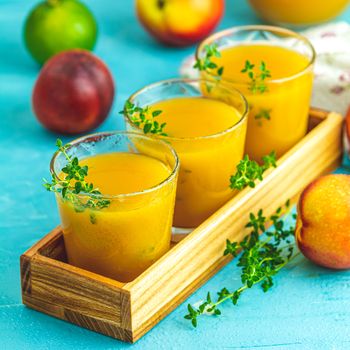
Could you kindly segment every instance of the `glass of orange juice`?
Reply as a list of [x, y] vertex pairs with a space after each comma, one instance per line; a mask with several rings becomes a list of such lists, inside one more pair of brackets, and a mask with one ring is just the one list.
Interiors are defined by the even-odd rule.
[[[192, 228], [197, 226], [210, 216], [226, 202], [234, 196], [234, 192], [229, 188], [230, 176], [235, 173], [236, 167], [243, 156], [246, 132], [247, 116], [247, 102], [241, 93], [233, 89], [230, 90], [223, 86], [218, 86], [215, 82], [198, 79], [172, 79], [174, 80], [161, 81], [146, 87], [133, 94], [127, 102], [142, 108], [148, 107], [150, 111], [162, 111], [156, 118], [160, 125], [165, 123], [164, 130], [165, 135], [154, 134], [154, 137], [164, 140], [173, 146], [179, 157], [181, 164], [175, 205], [174, 226], [178, 228]], [[142, 131], [139, 126], [135, 125], [130, 114], [124, 109], [127, 129]]]
[[[266, 26], [244, 26], [230, 29], [214, 34], [202, 42], [197, 49], [196, 58], [202, 60], [207, 57], [208, 47], [214, 48], [218, 51], [217, 56], [213, 55], [211, 59], [218, 66], [213, 69], [209, 68], [201, 71], [201, 77], [214, 80], [219, 84], [240, 90], [248, 100], [250, 112], [248, 119], [248, 125], [246, 145], [246, 153], [252, 158], [258, 161], [265, 155], [274, 150], [279, 158], [301, 139], [307, 131], [308, 113], [312, 89], [315, 52], [309, 41], [301, 35], [282, 28]], [[222, 67], [223, 71], [218, 76], [218, 69]]]
[[[64, 240], [69, 263], [96, 273], [124, 282], [132, 280], [142, 272], [169, 249], [179, 163], [174, 149], [166, 142], [139, 134], [123, 132], [108, 132], [95, 134], [80, 138], [71, 143], [66, 153], [71, 157], [78, 157], [80, 166], [89, 166], [86, 181], [93, 184], [102, 193], [97, 195], [82, 193], [74, 195], [71, 200], [63, 199], [60, 193], [56, 194], [62, 225]], [[50, 168], [52, 175], [58, 179], [63, 179], [62, 169], [67, 165], [67, 160], [63, 152], [59, 151], [52, 157]], [[91, 209], [91, 206], [85, 207], [86, 202], [91, 201], [102, 200], [108, 205], [101, 209]]]
[[253, 8], [259, 16], [268, 21], [273, 23], [282, 25], [303, 26], [313, 25], [330, 20], [340, 14], [346, 7], [349, 3], [349, 0], [249, 0]]

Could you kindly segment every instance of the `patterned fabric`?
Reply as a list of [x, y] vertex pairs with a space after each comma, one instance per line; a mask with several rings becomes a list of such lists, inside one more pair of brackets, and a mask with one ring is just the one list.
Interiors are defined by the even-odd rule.
[[[313, 44], [317, 53], [317, 57], [315, 67], [315, 77], [312, 101], [312, 106], [324, 109], [338, 112], [344, 115], [350, 105], [350, 25], [345, 22], [339, 22], [337, 23], [332, 23], [311, 28], [302, 32]], [[198, 72], [192, 68], [195, 56], [191, 55], [184, 60], [180, 68], [180, 75], [193, 78], [198, 76]]]
[[340, 22], [317, 27], [307, 30], [303, 33], [313, 44], [317, 53], [317, 57], [315, 67], [315, 78], [312, 105], [317, 107], [338, 112], [344, 115], [350, 105], [350, 25], [345, 22]]

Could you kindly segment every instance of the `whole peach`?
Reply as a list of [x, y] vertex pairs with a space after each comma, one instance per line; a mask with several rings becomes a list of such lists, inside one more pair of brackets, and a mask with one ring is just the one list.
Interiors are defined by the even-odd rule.
[[111, 108], [114, 97], [114, 84], [112, 76], [106, 65], [98, 58], [86, 50], [74, 49], [59, 53], [48, 60], [42, 69], [35, 84], [32, 99], [34, 112], [40, 122], [47, 128], [52, 131], [64, 134], [74, 134], [87, 132], [99, 126], [106, 118]]
[[347, 113], [346, 112], [345, 123], [345, 146], [348, 153], [350, 156], [350, 106]]
[[203, 39], [216, 27], [222, 16], [224, 9], [224, 0], [136, 0], [136, 9], [139, 20], [148, 32], [161, 42], [169, 45], [178, 46], [185, 46], [193, 44]]
[[297, 243], [301, 252], [309, 259], [315, 263], [322, 266], [335, 269], [345, 269], [350, 268], [350, 176], [346, 175], [335, 174], [321, 177], [310, 184], [303, 191], [299, 200], [297, 224], [295, 233]]

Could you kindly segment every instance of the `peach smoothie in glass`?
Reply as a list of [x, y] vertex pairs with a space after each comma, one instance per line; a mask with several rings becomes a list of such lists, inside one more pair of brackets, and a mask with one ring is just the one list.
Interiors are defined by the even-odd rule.
[[[70, 143], [66, 151], [68, 156], [78, 158], [80, 167], [88, 167], [88, 173], [84, 180], [99, 190], [99, 194], [81, 192], [76, 194], [70, 192], [63, 198], [61, 192], [55, 193], [61, 218], [65, 245], [69, 263], [93, 272], [124, 282], [131, 281], [141, 273], [169, 249], [177, 180], [178, 160], [175, 152], [169, 144], [143, 135], [124, 132], [113, 132], [111, 133], [100, 133], [84, 137]], [[68, 161], [62, 151], [57, 151], [53, 157], [51, 163], [52, 176], [60, 180], [64, 179]]]
[[201, 43], [196, 53], [197, 59], [202, 62], [207, 57], [208, 47], [217, 52], [209, 58], [216, 65], [215, 69], [209, 68], [201, 70], [201, 76], [215, 80], [217, 84], [240, 90], [247, 99], [249, 106], [248, 128], [247, 132], [246, 153], [258, 162], [265, 155], [274, 150], [279, 158], [282, 155], [298, 142], [306, 134], [308, 122], [308, 113], [312, 89], [313, 75], [314, 49], [307, 39], [293, 32], [275, 27], [259, 26], [236, 27], [216, 34]]
[[[158, 124], [164, 126], [161, 133], [155, 133], [154, 137], [161, 138], [173, 146], [180, 158], [180, 168], [175, 207], [174, 226], [180, 228], [193, 228], [200, 224], [234, 196], [234, 192], [229, 188], [231, 175], [235, 173], [236, 167], [243, 156], [246, 132], [246, 124], [247, 104], [245, 98], [237, 91], [219, 87], [214, 88], [213, 82], [201, 80], [173, 79], [175, 80], [162, 81], [148, 86], [132, 95], [126, 104], [148, 109], [150, 113], [160, 111], [156, 119]], [[143, 131], [142, 125], [135, 124], [134, 116], [130, 108], [125, 108], [124, 111], [128, 129]]]
[[249, 1], [256, 13], [264, 19], [275, 24], [285, 25], [302, 26], [313, 25], [331, 20], [342, 12], [349, 3], [349, 0], [249, 0]]

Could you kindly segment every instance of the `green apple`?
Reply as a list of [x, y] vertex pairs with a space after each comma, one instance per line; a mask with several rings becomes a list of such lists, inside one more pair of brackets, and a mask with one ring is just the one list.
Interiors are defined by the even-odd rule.
[[47, 0], [36, 5], [26, 19], [24, 31], [25, 42], [29, 52], [38, 63], [42, 64], [52, 56], [61, 51], [77, 48], [92, 50], [95, 44], [97, 36], [97, 24], [90, 10], [83, 4], [76, 0]]

